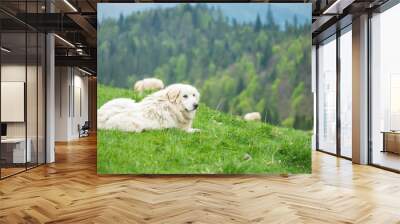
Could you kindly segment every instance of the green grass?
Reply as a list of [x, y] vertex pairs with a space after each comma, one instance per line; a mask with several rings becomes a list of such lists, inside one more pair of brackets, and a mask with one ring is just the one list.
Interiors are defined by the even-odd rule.
[[[239, 117], [223, 113], [212, 109], [201, 103], [195, 119], [193, 127], [201, 129], [201, 132], [190, 134], [177, 129], [154, 131], [149, 131], [141, 133], [130, 133], [118, 131], [108, 131], [102, 130], [98, 131], [97, 169], [100, 174], [215, 174], [263, 174], [267, 173], [280, 174], [311, 173], [311, 133], [287, 128], [273, 126], [262, 122], [246, 122]], [[98, 90], [98, 107], [109, 100], [119, 97], [126, 97], [140, 100], [143, 96], [139, 96], [131, 90], [115, 88], [99, 85]]]

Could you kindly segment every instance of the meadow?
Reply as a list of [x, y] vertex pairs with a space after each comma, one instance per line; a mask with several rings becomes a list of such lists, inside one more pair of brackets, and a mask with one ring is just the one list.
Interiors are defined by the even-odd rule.
[[[201, 129], [200, 132], [190, 134], [177, 129], [154, 131], [148, 131], [141, 133], [131, 133], [114, 130], [110, 131], [98, 130], [97, 137], [97, 170], [99, 174], [286, 174], [311, 173], [311, 132], [276, 126], [263, 122], [248, 122], [238, 116], [218, 111], [209, 107], [201, 103], [192, 127]], [[133, 90], [106, 86], [98, 84], [98, 107], [112, 99], [120, 97], [132, 98], [139, 101], [147, 94], [137, 94]]]

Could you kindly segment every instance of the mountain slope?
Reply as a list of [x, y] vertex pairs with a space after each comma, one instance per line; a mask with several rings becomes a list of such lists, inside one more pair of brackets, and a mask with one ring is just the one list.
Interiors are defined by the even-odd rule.
[[311, 130], [313, 121], [311, 82], [311, 48], [310, 25], [287, 24], [285, 30], [280, 29], [272, 19], [266, 23], [261, 22], [266, 16], [262, 16], [254, 23], [240, 23], [227, 20], [221, 10], [200, 5], [183, 4], [165, 9], [155, 9], [132, 14], [130, 16], [104, 20], [98, 27], [98, 79], [100, 83], [117, 87], [130, 88], [137, 80], [148, 77], [158, 77], [167, 85], [175, 83], [188, 83], [197, 87], [203, 96], [203, 102], [212, 108], [217, 108], [225, 112], [240, 115], [256, 111], [260, 112], [265, 120], [271, 123], [304, 130]]

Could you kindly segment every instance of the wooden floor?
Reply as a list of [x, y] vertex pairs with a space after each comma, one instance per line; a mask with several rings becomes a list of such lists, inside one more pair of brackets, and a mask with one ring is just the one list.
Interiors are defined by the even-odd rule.
[[400, 223], [400, 175], [368, 166], [353, 165], [348, 161], [318, 152], [313, 153], [313, 175], [279, 176], [127, 176], [97, 176], [96, 171], [96, 141], [93, 136], [84, 140], [67, 144], [57, 144], [56, 163], [40, 167], [0, 181], [0, 223], [185, 223], [375, 223]]

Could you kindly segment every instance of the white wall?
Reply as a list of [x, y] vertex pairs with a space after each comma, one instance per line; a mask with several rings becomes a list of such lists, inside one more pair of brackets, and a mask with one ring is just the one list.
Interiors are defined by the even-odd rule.
[[55, 141], [68, 141], [79, 138], [78, 125], [83, 125], [88, 119], [88, 78], [76, 68], [68, 67], [56, 67], [56, 76], [55, 107], [55, 114], [56, 126]]
[[[1, 65], [1, 81], [4, 82], [22, 82], [26, 83], [25, 77], [26, 73], [26, 66], [24, 65], [11, 64]], [[8, 131], [8, 135], [14, 137], [24, 137], [25, 135], [25, 126], [24, 122], [8, 122]], [[1, 108], [1, 110], [7, 110], [7, 108]], [[30, 68], [28, 67], [28, 69], [32, 69]], [[24, 110], [24, 108], [21, 109]], [[4, 97], [3, 95], [2, 98]]]
[[78, 125], [82, 126], [86, 120], [88, 122], [88, 78], [83, 76], [78, 70], [74, 69], [73, 74], [74, 72], [71, 88], [71, 107], [70, 105], [71, 114], [70, 127], [71, 127], [69, 135], [73, 138], [79, 138]]
[[[7, 125], [7, 137], [12, 138], [24, 138], [26, 135], [29, 140], [30, 145], [28, 145], [32, 152], [32, 162], [36, 162], [37, 158], [39, 163], [44, 163], [45, 155], [44, 157], [45, 143], [45, 129], [44, 103], [45, 97], [44, 95], [45, 91], [43, 88], [45, 84], [43, 79], [44, 77], [41, 66], [36, 66], [21, 64], [3, 64], [1, 67], [1, 82], [22, 82], [26, 85], [26, 99], [23, 99], [22, 105], [18, 108], [11, 108], [3, 105], [1, 109], [3, 114], [4, 112], [9, 113], [22, 113], [22, 120], [17, 122], [5, 122]], [[8, 98], [6, 92], [2, 88], [2, 94], [2, 98]], [[19, 94], [24, 95], [25, 91], [24, 86], [23, 89], [19, 89]], [[24, 116], [26, 111], [26, 121]], [[21, 110], [19, 111], [11, 111], [13, 110]]]
[[69, 90], [68, 90], [70, 83], [70, 77], [68, 74], [68, 67], [56, 67], [55, 70], [55, 141], [64, 141], [68, 140], [68, 119], [69, 115], [68, 106], [69, 108], [68, 102], [69, 98], [68, 94]]
[[[26, 77], [26, 72], [28, 72], [27, 102], [27, 118], [27, 122], [7, 122], [7, 131], [8, 137], [25, 137], [25, 126], [28, 125], [28, 136], [34, 131], [36, 137], [36, 130], [37, 116], [36, 112], [37, 102], [36, 84], [37, 80], [35, 80], [36, 77], [36, 66], [29, 66], [14, 64], [5, 64], [1, 66], [1, 82], [22, 82], [27, 83], [25, 79]], [[9, 108], [0, 108], [3, 110], [7, 110]], [[34, 73], [35, 78], [31, 77]], [[39, 105], [40, 107], [44, 105]], [[21, 109], [24, 110], [24, 108]]]

